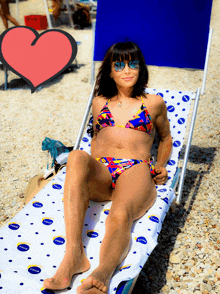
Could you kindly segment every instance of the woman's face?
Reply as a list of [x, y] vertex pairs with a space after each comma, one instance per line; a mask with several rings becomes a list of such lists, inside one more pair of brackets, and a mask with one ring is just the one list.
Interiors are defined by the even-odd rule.
[[111, 66], [111, 70], [110, 77], [114, 79], [115, 82], [119, 87], [123, 87], [128, 88], [133, 87], [136, 83], [139, 77], [139, 65], [138, 61], [134, 61], [130, 60], [132, 61], [126, 61], [120, 62], [122, 61], [116, 61], [112, 62]]

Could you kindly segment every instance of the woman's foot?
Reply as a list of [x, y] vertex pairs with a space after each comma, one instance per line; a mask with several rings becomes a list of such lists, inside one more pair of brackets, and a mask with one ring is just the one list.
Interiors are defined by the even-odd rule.
[[85, 254], [83, 253], [79, 253], [75, 254], [66, 252], [64, 257], [57, 271], [53, 277], [48, 279], [45, 279], [43, 285], [45, 289], [57, 290], [61, 290], [67, 288], [71, 283], [71, 282], [73, 275], [81, 273], [87, 271], [90, 267], [90, 263]]
[[106, 270], [102, 270], [98, 268], [97, 269], [93, 271], [91, 275], [84, 281], [82, 283], [77, 289], [77, 294], [82, 294], [87, 293], [96, 294], [107, 293], [108, 289], [108, 285], [111, 277], [110, 273], [109, 275]]

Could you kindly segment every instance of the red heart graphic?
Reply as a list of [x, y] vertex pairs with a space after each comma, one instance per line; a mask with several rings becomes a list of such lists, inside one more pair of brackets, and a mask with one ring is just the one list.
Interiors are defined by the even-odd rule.
[[49, 81], [63, 71], [72, 63], [76, 56], [77, 52], [77, 46], [76, 42], [72, 36], [66, 32], [61, 30], [56, 30], [56, 29], [47, 31], [40, 34], [34, 29], [29, 27], [19, 26], [21, 27], [14, 27], [7, 30], [0, 36], [0, 59], [5, 66], [21, 77], [30, 85], [32, 94], [36, 89], [36, 88], [44, 83]]

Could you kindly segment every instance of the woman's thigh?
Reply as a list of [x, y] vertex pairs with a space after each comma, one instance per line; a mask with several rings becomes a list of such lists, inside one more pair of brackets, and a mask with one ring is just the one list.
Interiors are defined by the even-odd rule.
[[113, 193], [112, 184], [112, 177], [108, 169], [104, 164], [99, 161], [95, 160], [92, 156], [90, 162], [92, 166], [92, 171], [93, 171], [90, 176], [88, 183], [90, 194], [90, 199], [94, 201], [105, 201], [112, 200], [112, 191]]
[[144, 215], [147, 210], [153, 205], [156, 199], [157, 194], [154, 182], [152, 179], [148, 163], [143, 162], [133, 166], [122, 173], [117, 180], [115, 188], [112, 195], [113, 199], [113, 203], [111, 209], [113, 211], [119, 212], [123, 210], [128, 213], [129, 218], [133, 221], [139, 218]]
[[[71, 165], [77, 170], [81, 170], [86, 169], [85, 173], [89, 190], [89, 196], [90, 200], [97, 201], [105, 201], [112, 200], [112, 178], [110, 173], [107, 167], [102, 163], [96, 160], [90, 155], [86, 152], [82, 150], [75, 150], [70, 153], [68, 160], [67, 167]], [[71, 174], [71, 168], [70, 166], [69, 171]], [[67, 171], [68, 172], [68, 168]]]

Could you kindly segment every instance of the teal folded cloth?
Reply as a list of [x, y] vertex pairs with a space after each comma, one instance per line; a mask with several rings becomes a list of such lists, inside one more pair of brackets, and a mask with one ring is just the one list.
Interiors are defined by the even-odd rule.
[[53, 167], [55, 163], [55, 159], [62, 153], [68, 153], [70, 152], [68, 148], [63, 144], [59, 141], [54, 140], [47, 137], [46, 136], [43, 142], [42, 140], [42, 149], [43, 151], [47, 150], [49, 151], [51, 156], [53, 159], [52, 165], [51, 166]]

